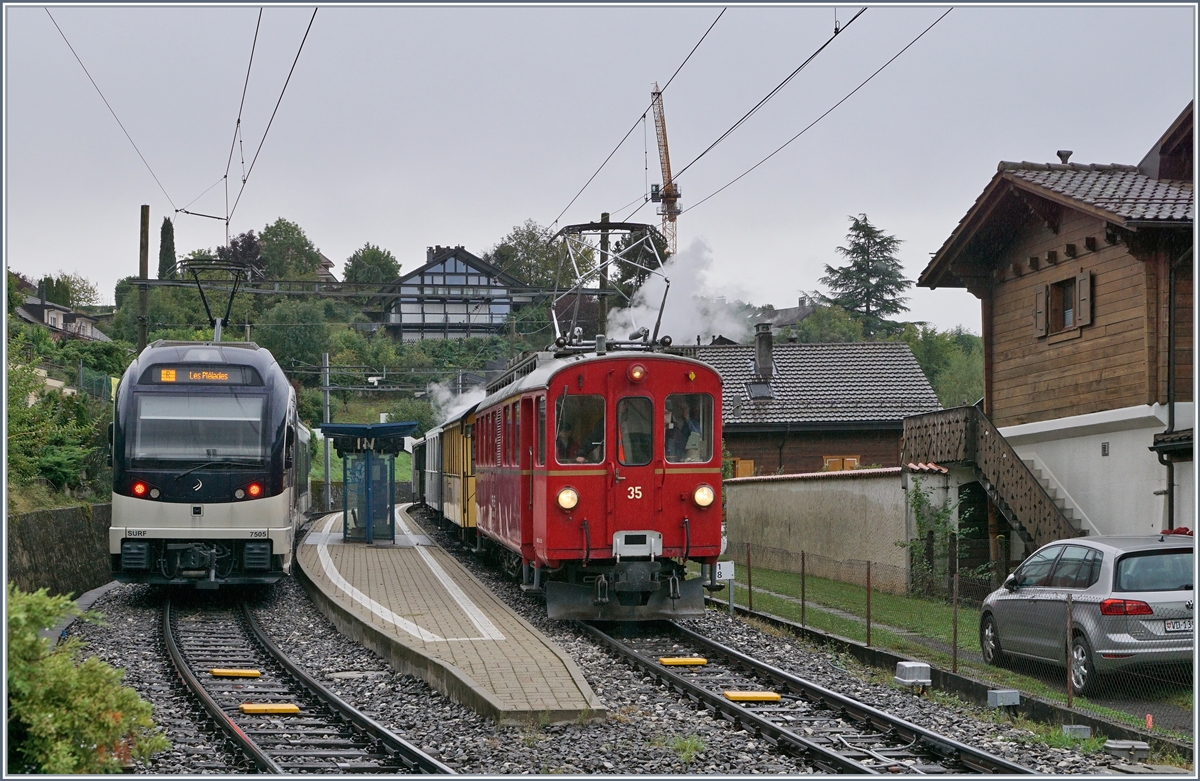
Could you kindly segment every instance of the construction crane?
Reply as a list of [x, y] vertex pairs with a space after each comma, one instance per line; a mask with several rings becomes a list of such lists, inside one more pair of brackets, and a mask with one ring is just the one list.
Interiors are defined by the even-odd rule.
[[662, 232], [667, 241], [668, 250], [672, 256], [676, 253], [676, 219], [680, 211], [678, 204], [680, 193], [679, 189], [672, 179], [667, 140], [664, 110], [661, 93], [655, 81], [652, 93], [652, 99], [663, 182], [661, 186], [651, 184], [651, 201], [662, 204], [657, 211], [662, 217]]

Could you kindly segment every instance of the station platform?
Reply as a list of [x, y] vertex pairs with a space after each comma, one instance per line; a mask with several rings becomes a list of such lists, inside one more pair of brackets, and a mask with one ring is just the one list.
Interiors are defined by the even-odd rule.
[[378, 653], [398, 671], [419, 677], [444, 695], [501, 724], [558, 723], [605, 716], [604, 709], [575, 663], [560, 649], [496, 597], [445, 551], [419, 532], [421, 528], [406, 514], [406, 506], [397, 508], [395, 543], [375, 544], [342, 542], [342, 512], [327, 515], [315, 521], [298, 547], [293, 571], [324, 615], [343, 633]]

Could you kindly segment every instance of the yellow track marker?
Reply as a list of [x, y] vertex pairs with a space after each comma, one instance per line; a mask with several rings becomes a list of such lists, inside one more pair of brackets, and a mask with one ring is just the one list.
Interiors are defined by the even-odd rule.
[[702, 657], [659, 657], [659, 663], [666, 666], [694, 666], [707, 664], [707, 659]]
[[241, 712], [247, 714], [297, 714], [301, 711], [297, 705], [289, 703], [244, 703], [239, 706]]
[[215, 677], [233, 677], [256, 678], [261, 676], [260, 670], [244, 669], [229, 669], [215, 668], [210, 670], [210, 674]]
[[725, 691], [724, 696], [728, 699], [735, 702], [775, 702], [781, 700], [781, 696], [778, 692], [764, 691]]

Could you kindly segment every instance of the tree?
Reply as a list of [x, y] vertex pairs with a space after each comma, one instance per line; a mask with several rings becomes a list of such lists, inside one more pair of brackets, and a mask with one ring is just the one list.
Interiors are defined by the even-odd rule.
[[256, 326], [255, 341], [269, 350], [286, 372], [294, 363], [319, 366], [329, 340], [329, 330], [323, 318], [323, 308], [319, 302], [311, 300], [290, 300], [275, 305], [265, 313], [266, 324]]
[[848, 247], [837, 247], [836, 251], [848, 260], [848, 265], [841, 267], [825, 266], [826, 275], [819, 280], [829, 287], [833, 295], [825, 297], [826, 303], [836, 304], [846, 310], [855, 313], [863, 322], [865, 332], [871, 337], [896, 330], [899, 325], [883, 317], [909, 310], [900, 294], [911, 286], [912, 282], [904, 278], [900, 261], [894, 255], [902, 241], [881, 231], [870, 223], [865, 213], [855, 217], [851, 216], [851, 229], [847, 235]]
[[[651, 274], [649, 270], [657, 269], [660, 262], [665, 264], [671, 255], [666, 240], [658, 230], [652, 228], [647, 231], [629, 233], [618, 240], [613, 247], [613, 254], [625, 252], [636, 245], [636, 249], [627, 252], [615, 268], [610, 268], [610, 282], [627, 296], [631, 298]], [[642, 242], [648, 231], [653, 248]]]
[[64, 273], [60, 271], [56, 276], [48, 275], [41, 280], [40, 284], [45, 286], [46, 297], [48, 301], [72, 308], [80, 306], [96, 305], [99, 301], [99, 295], [97, 286], [81, 275]]
[[560, 287], [570, 287], [574, 282], [574, 272], [567, 257], [567, 253], [560, 242], [551, 242], [555, 232], [528, 218], [522, 225], [517, 226], [494, 247], [483, 254], [483, 259], [505, 272], [532, 286], [553, 289], [557, 280]]
[[170, 219], [164, 217], [160, 232], [160, 243], [159, 258], [158, 279], [173, 279], [177, 278], [175, 246], [173, 224]]
[[229, 245], [218, 247], [215, 253], [218, 259], [225, 262], [231, 262], [256, 271], [261, 270], [263, 264], [262, 255], [262, 248], [259, 238], [255, 236], [253, 230], [249, 230], [230, 239]]
[[779, 338], [785, 341], [794, 337], [799, 343], [835, 343], [860, 342], [864, 340], [863, 324], [860, 320], [850, 315], [847, 311], [836, 305], [817, 306], [808, 316], [793, 326], [789, 326], [781, 331]]
[[308, 238], [299, 225], [280, 218], [273, 223], [265, 227], [260, 234], [262, 264], [264, 273], [268, 279], [315, 279], [321, 258], [319, 251]]
[[401, 266], [391, 252], [368, 242], [361, 248], [355, 251], [347, 260], [344, 271], [345, 282], [367, 283], [378, 282], [390, 282], [398, 279]]

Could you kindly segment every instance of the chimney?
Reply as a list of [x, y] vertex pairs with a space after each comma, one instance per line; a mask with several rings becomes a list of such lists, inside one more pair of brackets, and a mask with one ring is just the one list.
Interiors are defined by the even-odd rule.
[[755, 326], [755, 376], [767, 382], [771, 380], [773, 372], [773, 340], [770, 323], [760, 323]]
[[39, 288], [40, 302], [43, 309], [46, 307], [47, 303], [46, 286], [44, 278], [39, 284]]
[[432, 261], [434, 256], [434, 247], [427, 247], [427, 263]]
[[1064, 165], [1068, 163], [1070, 157], [1073, 153], [1072, 150], [1058, 150], [1056, 153], [1059, 158]]

